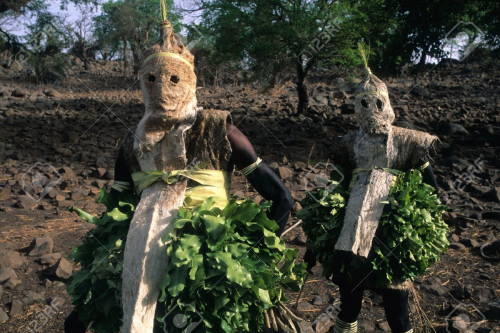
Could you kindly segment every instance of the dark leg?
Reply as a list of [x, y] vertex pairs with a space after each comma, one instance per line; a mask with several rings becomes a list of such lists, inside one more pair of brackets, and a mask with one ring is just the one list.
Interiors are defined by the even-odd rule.
[[411, 326], [409, 316], [409, 306], [408, 302], [409, 296], [409, 290], [384, 289], [379, 291], [378, 291], [383, 298], [383, 302], [385, 310], [386, 317], [389, 325], [393, 333], [405, 333], [411, 330]]
[[64, 332], [67, 333], [86, 333], [86, 326], [83, 322], [79, 321], [79, 316], [75, 309], [66, 319], [64, 323]]
[[362, 306], [363, 289], [361, 287], [355, 288], [356, 287], [348, 284], [343, 285], [339, 285], [341, 301], [340, 310], [338, 317], [341, 321], [348, 323], [352, 323], [356, 322]]

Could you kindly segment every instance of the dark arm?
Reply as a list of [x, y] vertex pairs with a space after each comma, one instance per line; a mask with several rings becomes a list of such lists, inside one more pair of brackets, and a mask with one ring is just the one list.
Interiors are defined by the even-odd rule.
[[[283, 233], [288, 220], [290, 211], [293, 205], [294, 201], [290, 193], [278, 176], [267, 164], [262, 161], [258, 168], [253, 171], [247, 178], [252, 185], [262, 197], [273, 202], [268, 217], [276, 221], [279, 226], [279, 230], [275, 233], [279, 236]], [[234, 164], [240, 170], [248, 166], [256, 161], [258, 157], [252, 145], [245, 135], [233, 125], [228, 123], [227, 125], [228, 139], [231, 145], [232, 153], [230, 160], [231, 168]]]
[[[422, 174], [423, 176], [423, 182], [434, 187], [437, 194], [439, 190], [439, 189], [433, 170], [430, 164], [423, 170]], [[423, 163], [421, 165], [425, 164], [430, 160], [426, 154], [422, 159]]]
[[[133, 184], [133, 182], [132, 178], [125, 161], [125, 158], [123, 150], [123, 146], [119, 149], [115, 165], [115, 169], [114, 180], [117, 181], [124, 181]], [[118, 196], [120, 192], [112, 188], [110, 192], [112, 196], [116, 197]]]

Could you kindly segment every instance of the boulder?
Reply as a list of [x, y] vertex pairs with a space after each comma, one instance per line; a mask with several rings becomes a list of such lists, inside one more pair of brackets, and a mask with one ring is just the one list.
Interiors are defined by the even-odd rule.
[[54, 265], [61, 259], [62, 255], [61, 253], [53, 253], [49, 254], [41, 255], [40, 262], [43, 265]]
[[70, 278], [73, 272], [73, 264], [63, 257], [52, 267], [50, 274], [52, 275], [62, 279], [66, 279]]
[[21, 267], [24, 262], [23, 258], [22, 257], [19, 253], [19, 252], [11, 250], [3, 251], [0, 250], [0, 268], [4, 268], [8, 267], [16, 269], [20, 267]]
[[0, 268], [0, 284], [4, 284], [3, 283], [8, 281], [11, 279], [16, 278], [18, 277], [14, 270], [12, 268], [6, 267], [8, 268]]
[[282, 180], [288, 179], [293, 177], [293, 173], [289, 168], [285, 167], [278, 167], [278, 174]]
[[12, 90], [11, 96], [21, 98], [27, 97], [29, 95], [29, 91], [26, 89], [22, 88], [18, 88], [13, 91]]
[[49, 236], [45, 235], [44, 236], [35, 238], [30, 245], [29, 256], [41, 256], [47, 254], [51, 254], [53, 249], [53, 241]]
[[12, 318], [21, 316], [24, 314], [23, 309], [23, 304], [21, 300], [13, 300], [11, 306], [10, 313], [10, 317], [12, 317]]

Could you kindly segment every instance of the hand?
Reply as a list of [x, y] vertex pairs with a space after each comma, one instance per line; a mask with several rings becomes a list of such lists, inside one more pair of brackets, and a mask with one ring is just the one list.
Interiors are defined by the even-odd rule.
[[307, 249], [305, 253], [303, 259], [305, 260], [303, 261], [307, 263], [307, 272], [311, 274], [312, 274], [312, 268], [316, 266], [317, 262], [317, 255], [313, 250], [309, 249]]

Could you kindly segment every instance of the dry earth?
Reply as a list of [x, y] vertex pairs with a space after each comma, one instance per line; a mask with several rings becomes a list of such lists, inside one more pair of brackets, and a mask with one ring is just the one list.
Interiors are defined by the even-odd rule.
[[[109, 188], [113, 180], [114, 159], [122, 137], [142, 117], [143, 105], [138, 83], [120, 74], [121, 63], [95, 63], [91, 71], [84, 71], [82, 65], [74, 61], [69, 77], [54, 84], [35, 84], [18, 72], [0, 67], [0, 268], [0, 332], [62, 332], [63, 321], [72, 309], [70, 297], [61, 281], [74, 268], [65, 259], [92, 227], [67, 211], [74, 205], [96, 214], [103, 209], [95, 203], [100, 187]], [[478, 65], [457, 65], [453, 67], [436, 67], [418, 82], [406, 78], [388, 79], [391, 100], [398, 117], [396, 125], [421, 129], [439, 136], [441, 141], [433, 153], [433, 165], [442, 191], [441, 195], [451, 208], [445, 218], [451, 229], [451, 246], [440, 262], [414, 283], [420, 297], [420, 305], [437, 332], [464, 332], [448, 326], [447, 318], [467, 313], [476, 332], [500, 332], [500, 263], [484, 260], [479, 254], [480, 246], [500, 238], [500, 102], [500, 78], [498, 69]], [[235, 123], [251, 140], [260, 156], [274, 168], [298, 201], [306, 195], [305, 191], [321, 168], [315, 164], [328, 161], [330, 143], [335, 137], [356, 129], [352, 95], [356, 79], [345, 80], [346, 74], [336, 69], [312, 73], [312, 104], [308, 117], [294, 113], [297, 102], [292, 77], [285, 77], [281, 84], [268, 94], [261, 93], [258, 84], [234, 86], [221, 83], [217, 89], [198, 88], [201, 106], [231, 111]], [[300, 315], [312, 322], [331, 304], [337, 305], [338, 289], [321, 275], [321, 269], [318, 265], [309, 277], [298, 307]], [[366, 291], [359, 332], [382, 332], [387, 329], [380, 296]], [[234, 193], [259, 199], [255, 190], [236, 172], [233, 184]], [[287, 244], [304, 252], [304, 234], [298, 228], [286, 236]], [[47, 193], [42, 193], [45, 177], [55, 180], [56, 186]], [[296, 203], [290, 225], [296, 221], [295, 213], [301, 206]], [[298, 293], [289, 293], [294, 302]], [[319, 333], [332, 329], [329, 324]]]

